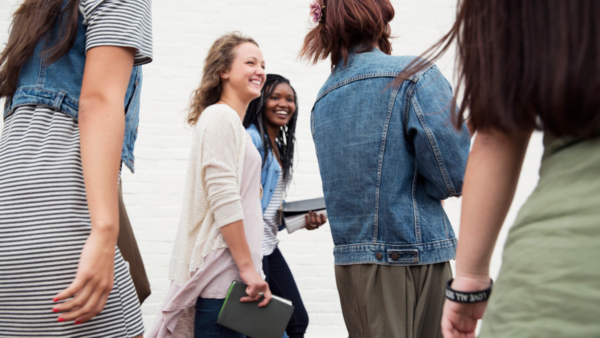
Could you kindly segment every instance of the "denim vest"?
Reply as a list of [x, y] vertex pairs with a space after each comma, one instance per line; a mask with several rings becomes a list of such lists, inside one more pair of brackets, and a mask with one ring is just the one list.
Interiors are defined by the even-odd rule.
[[[16, 91], [12, 98], [7, 98], [4, 115], [5, 119], [21, 106], [32, 105], [46, 106], [67, 114], [76, 120], [78, 120], [79, 102], [86, 58], [85, 46], [86, 42], [86, 27], [83, 23], [83, 18], [80, 13], [76, 37], [73, 47], [62, 57], [52, 64], [48, 64], [47, 56], [42, 53], [44, 48], [44, 39], [39, 40], [32, 57], [24, 64], [20, 72]], [[139, 120], [138, 115], [139, 111], [142, 76], [141, 67], [137, 66], [133, 68], [124, 101], [125, 115], [125, 132], [121, 160], [133, 173], [134, 169], [134, 157], [133, 153]], [[53, 32], [56, 37], [57, 32]]]
[[437, 67], [432, 65], [395, 87], [390, 85], [394, 79], [415, 57], [388, 56], [376, 49], [367, 53], [350, 53], [348, 65], [338, 64], [320, 91], [311, 115], [311, 127], [316, 149], [330, 225], [335, 246], [334, 253], [336, 264], [424, 265], [447, 261], [455, 257], [456, 239], [452, 227], [440, 201], [449, 197], [460, 195], [470, 144], [470, 135], [465, 125], [460, 132], [453, 127], [450, 118], [452, 99], [452, 88]]

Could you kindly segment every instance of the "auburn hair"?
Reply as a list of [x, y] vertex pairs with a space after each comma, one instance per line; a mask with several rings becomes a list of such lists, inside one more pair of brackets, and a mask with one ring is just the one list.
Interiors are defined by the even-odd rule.
[[202, 78], [199, 88], [193, 91], [187, 121], [191, 126], [195, 125], [199, 118], [203, 110], [219, 101], [222, 91], [222, 85], [220, 75], [220, 71], [225, 71], [230, 69], [235, 56], [235, 52], [238, 46], [247, 42], [258, 46], [258, 43], [251, 38], [243, 35], [239, 32], [232, 32], [218, 38], [211, 47], [205, 60]]
[[428, 60], [435, 62], [456, 42], [457, 54], [458, 88], [454, 91], [463, 94], [462, 102], [453, 117], [456, 127], [461, 125], [468, 111], [472, 128], [482, 130], [497, 130], [507, 133], [540, 129], [556, 136], [597, 137], [600, 126], [600, 0], [459, 0], [456, 21], [448, 33], [411, 65], [396, 80], [396, 84], [427, 66]]
[[356, 53], [370, 52], [377, 46], [383, 53], [391, 54], [392, 48], [389, 40], [391, 36], [391, 28], [389, 23], [394, 17], [395, 13], [392, 5], [389, 0], [318, 0], [323, 7], [321, 20], [305, 37], [303, 45], [299, 54], [313, 63], [330, 58], [332, 70], [343, 58], [345, 66], [348, 61], [349, 50], [353, 47], [357, 47]]
[[[0, 97], [12, 97], [15, 92], [21, 69], [26, 62], [31, 59], [38, 43], [43, 39], [45, 43], [43, 51], [47, 58], [49, 64], [57, 61], [73, 47], [76, 38], [79, 10], [79, 0], [25, 0], [13, 14], [9, 37], [6, 46], [0, 55]], [[52, 34], [56, 29], [56, 37]]]

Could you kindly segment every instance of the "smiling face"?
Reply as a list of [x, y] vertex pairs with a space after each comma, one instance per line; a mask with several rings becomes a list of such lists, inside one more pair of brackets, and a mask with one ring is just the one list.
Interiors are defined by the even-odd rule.
[[280, 127], [285, 126], [296, 112], [296, 107], [294, 93], [293, 89], [286, 83], [281, 83], [276, 86], [271, 94], [267, 99], [265, 105], [265, 113], [268, 125], [279, 130]]
[[246, 42], [239, 45], [234, 52], [235, 54], [230, 70], [220, 72], [220, 76], [225, 85], [231, 88], [241, 100], [249, 102], [261, 95], [261, 89], [266, 79], [266, 75], [264, 71], [265, 64], [261, 50], [253, 43]]

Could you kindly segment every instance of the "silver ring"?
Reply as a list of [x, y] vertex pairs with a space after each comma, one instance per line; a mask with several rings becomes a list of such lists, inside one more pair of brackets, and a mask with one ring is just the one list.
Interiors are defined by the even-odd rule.
[[259, 292], [258, 295], [262, 297], [264, 294], [263, 292]]

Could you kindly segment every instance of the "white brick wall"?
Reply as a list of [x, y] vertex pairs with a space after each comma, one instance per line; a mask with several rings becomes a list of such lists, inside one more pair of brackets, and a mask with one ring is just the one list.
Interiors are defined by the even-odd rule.
[[[137, 158], [135, 176], [127, 172], [123, 175], [125, 200], [151, 282], [153, 294], [142, 306], [146, 327], [151, 325], [168, 288], [167, 273], [170, 256], [179, 218], [186, 165], [190, 141], [190, 128], [184, 125], [185, 112], [191, 91], [198, 86], [203, 62], [208, 49], [217, 36], [233, 30], [239, 30], [257, 40], [264, 54], [268, 72], [277, 73], [289, 78], [299, 94], [298, 145], [294, 183], [288, 193], [288, 200], [322, 196], [321, 183], [309, 126], [309, 114], [316, 94], [330, 72], [328, 62], [313, 66], [297, 60], [297, 54], [308, 27], [308, 0], [267, 1], [263, 0], [153, 0], [154, 31], [154, 63], [144, 67], [140, 133], [135, 153]], [[292, 269], [309, 313], [310, 321], [307, 337], [347, 337], [334, 280], [332, 249], [333, 245], [329, 228], [325, 226], [319, 230], [312, 232], [301, 231], [291, 236], [281, 232], [281, 249]], [[393, 45], [395, 55], [419, 54], [441, 37], [451, 24], [455, 9], [455, 2], [447, 0], [391, 0], [397, 13], [392, 25], [395, 38]], [[515, 200], [493, 259], [493, 275], [499, 270], [501, 249], [507, 231], [517, 211], [535, 186], [541, 153], [541, 136], [534, 135]], [[0, 41], [6, 41], [9, 18], [19, 0], [1, 0], [0, 8]], [[446, 209], [456, 229], [459, 223], [460, 199], [447, 201]], [[453, 55], [448, 54], [438, 64], [449, 80], [453, 78]]]

